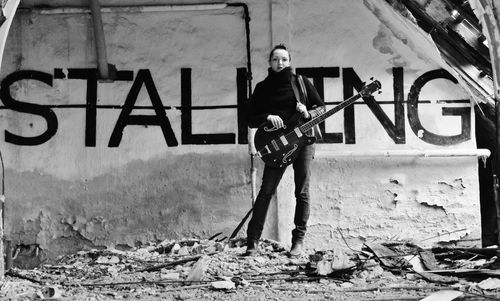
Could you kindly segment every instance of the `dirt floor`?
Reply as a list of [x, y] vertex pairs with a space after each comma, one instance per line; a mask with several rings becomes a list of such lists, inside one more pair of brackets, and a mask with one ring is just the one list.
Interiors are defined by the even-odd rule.
[[500, 300], [500, 270], [496, 269], [496, 249], [446, 247], [425, 250], [410, 243], [399, 242], [369, 243], [360, 251], [330, 250], [324, 251], [306, 250], [305, 255], [291, 259], [283, 246], [273, 241], [262, 241], [259, 256], [244, 256], [244, 239], [239, 239], [228, 242], [219, 242], [212, 240], [187, 239], [180, 241], [167, 241], [127, 251], [111, 250], [88, 250], [59, 258], [55, 264], [44, 264], [32, 269], [12, 268], [1, 283], [0, 300], [118, 300], [122, 299], [135, 300], [427, 300]]

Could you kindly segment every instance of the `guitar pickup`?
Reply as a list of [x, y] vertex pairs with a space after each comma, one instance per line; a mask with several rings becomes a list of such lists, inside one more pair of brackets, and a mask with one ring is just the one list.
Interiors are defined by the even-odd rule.
[[272, 140], [271, 143], [273, 146], [275, 150], [275, 151], [279, 151], [279, 147], [275, 140]]
[[296, 133], [297, 137], [302, 137], [303, 134], [302, 133], [298, 127], [294, 129], [295, 133]]
[[284, 137], [286, 136], [280, 136], [280, 139], [284, 146], [285, 144], [285, 146], [288, 145], [288, 140]]

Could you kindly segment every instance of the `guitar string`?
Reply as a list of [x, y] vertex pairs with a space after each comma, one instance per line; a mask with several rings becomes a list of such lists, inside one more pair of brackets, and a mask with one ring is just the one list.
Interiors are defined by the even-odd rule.
[[[303, 133], [307, 131], [316, 125], [324, 121], [324, 120], [342, 109], [343, 107], [342, 105], [339, 105], [321, 115], [314, 119], [307, 122], [300, 126], [299, 127], [301, 133]], [[344, 102], [344, 107], [347, 106], [349, 102], [353, 102], [360, 98], [360, 94], [357, 94]], [[289, 141], [293, 134], [297, 134], [296, 133], [295, 131], [290, 131], [290, 132], [284, 135], [285, 141]], [[265, 147], [260, 150], [259, 149], [259, 153], [266, 148], [267, 147]], [[272, 139], [274, 140], [272, 141], [277, 141], [277, 139]], [[265, 145], [268, 146], [268, 144]]]
[[[358, 99], [362, 97], [367, 97], [380, 88], [380, 84], [376, 84], [376, 82], [373, 82], [367, 87], [355, 95], [346, 100], [342, 101], [344, 105], [340, 104], [328, 111], [314, 119], [309, 121], [298, 127], [302, 134], [307, 131], [316, 125], [322, 122], [327, 118], [344, 108], [351, 104], [351, 102], [355, 102]], [[284, 135], [284, 139], [288, 141], [292, 134], [295, 134], [295, 131], [292, 131]], [[371, 86], [377, 87], [374, 90], [367, 93], [366, 94], [366, 90]], [[261, 151], [262, 151], [267, 147], [269, 147], [267, 143], [262, 149], [258, 151], [262, 155]], [[271, 140], [276, 142], [276, 139]]]

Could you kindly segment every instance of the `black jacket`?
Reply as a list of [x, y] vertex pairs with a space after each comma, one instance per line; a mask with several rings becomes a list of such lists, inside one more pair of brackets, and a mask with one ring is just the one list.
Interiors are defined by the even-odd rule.
[[[296, 107], [297, 100], [293, 91], [291, 81], [294, 80], [300, 92], [300, 86], [297, 79], [297, 75], [292, 72], [290, 66], [279, 72], [276, 72], [269, 68], [267, 77], [256, 85], [248, 105], [247, 114], [248, 124], [250, 128], [258, 128], [262, 123], [266, 122], [269, 115], [277, 115], [281, 117], [286, 124], [297, 112]], [[315, 118], [325, 112], [325, 106], [323, 101], [314, 87], [307, 78], [303, 77], [305, 87], [307, 92], [308, 100], [305, 104], [311, 117], [309, 118]]]

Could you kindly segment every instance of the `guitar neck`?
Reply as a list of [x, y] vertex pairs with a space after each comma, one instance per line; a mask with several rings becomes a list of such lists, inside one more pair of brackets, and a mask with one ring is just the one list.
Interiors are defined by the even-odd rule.
[[359, 93], [345, 100], [333, 108], [327, 111], [323, 114], [305, 123], [299, 127], [301, 131], [301, 132], [305, 133], [316, 125], [322, 122], [329, 117], [334, 114], [348, 106], [354, 103], [357, 99], [361, 98], [361, 94]]

